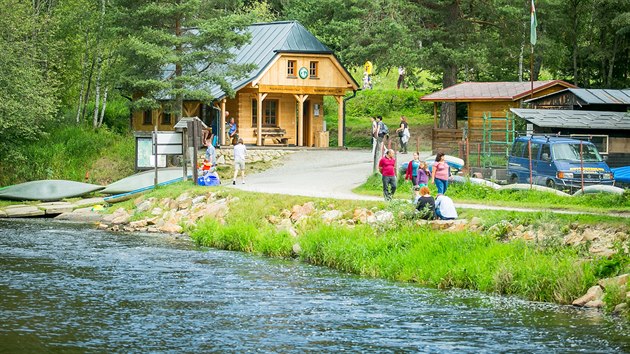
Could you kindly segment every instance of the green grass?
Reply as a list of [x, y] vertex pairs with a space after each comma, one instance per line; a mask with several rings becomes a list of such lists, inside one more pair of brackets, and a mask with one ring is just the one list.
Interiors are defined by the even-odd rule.
[[[483, 186], [469, 183], [454, 183], [450, 182], [448, 188], [447, 193], [455, 202], [483, 204], [511, 207], [525, 207], [539, 209], [560, 209], [593, 212], [630, 212], [630, 189], [622, 195], [606, 194], [604, 193], [565, 197], [539, 191], [520, 191], [498, 190]], [[382, 195], [382, 182], [379, 174], [374, 174], [368, 178], [366, 182], [353, 190], [355, 193], [378, 196]], [[405, 199], [411, 198], [411, 183], [404, 181], [404, 175], [398, 177], [398, 187], [395, 197]], [[437, 192], [434, 184], [428, 185], [434, 196]]]
[[[565, 247], [558, 243], [529, 243], [520, 240], [505, 242], [483, 232], [443, 232], [415, 224], [415, 220], [401, 211], [410, 206], [406, 203], [334, 202], [339, 210], [352, 210], [357, 207], [387, 208], [399, 216], [395, 222], [383, 228], [374, 228], [364, 225], [352, 227], [324, 225], [316, 216], [301, 226], [296, 225], [299, 234], [296, 238], [284, 231], [280, 231], [266, 221], [269, 215], [278, 215], [284, 210], [311, 200], [319, 208], [329, 208], [330, 200], [314, 200], [306, 198], [237, 193], [239, 200], [230, 204], [230, 212], [225, 224], [212, 220], [202, 220], [190, 235], [199, 245], [246, 252], [273, 257], [295, 257], [312, 264], [330, 267], [344, 272], [405, 282], [412, 282], [439, 288], [463, 288], [498, 294], [515, 295], [531, 300], [568, 303], [580, 296], [601, 277], [609, 276], [628, 269], [628, 255], [622, 255], [610, 266], [611, 259], [590, 258], [582, 248]], [[491, 211], [478, 211], [464, 216], [479, 216], [487, 226], [502, 220], [526, 224], [556, 223], [559, 227], [577, 222], [602, 222], [592, 216], [572, 216], [547, 213], [526, 213]], [[297, 243], [301, 248], [299, 255], [293, 254], [292, 246]]]
[[129, 175], [134, 172], [135, 145], [133, 137], [129, 134], [117, 134], [105, 129], [94, 130], [90, 128], [71, 125], [56, 128], [43, 135], [37, 143], [21, 144], [16, 144], [10, 156], [0, 157], [0, 185], [4, 186], [32, 180], [45, 179], [62, 179], [78, 181], [84, 181], [87, 173], [89, 182], [100, 183], [118, 179]]

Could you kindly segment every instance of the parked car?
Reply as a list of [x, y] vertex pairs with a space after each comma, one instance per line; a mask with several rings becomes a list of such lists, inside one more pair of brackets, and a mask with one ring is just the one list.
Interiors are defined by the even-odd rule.
[[510, 183], [530, 183], [530, 157], [528, 145], [531, 141], [531, 177], [534, 184], [547, 186], [553, 188], [569, 189], [580, 188], [582, 184], [582, 177], [585, 186], [598, 184], [609, 185], [614, 185], [614, 175], [602, 157], [593, 143], [564, 137], [532, 136], [525, 136], [516, 138], [511, 149], [508, 161], [508, 176]]

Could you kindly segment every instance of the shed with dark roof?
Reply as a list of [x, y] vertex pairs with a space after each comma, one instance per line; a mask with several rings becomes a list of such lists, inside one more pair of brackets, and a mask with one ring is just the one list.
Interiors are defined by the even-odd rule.
[[568, 88], [568, 89], [556, 92], [543, 96], [525, 101], [530, 104], [531, 108], [587, 110], [594, 111], [610, 111], [625, 112], [630, 109], [630, 89], [621, 90], [609, 89], [596, 89]]
[[[420, 99], [423, 101], [434, 102], [434, 109], [433, 150], [449, 151], [457, 147], [457, 138], [462, 136], [460, 126], [455, 130], [438, 128], [438, 103], [453, 102], [466, 105], [457, 111], [462, 115], [457, 117], [458, 121], [466, 121], [468, 137], [471, 143], [482, 143], [483, 139], [484, 116], [493, 118], [495, 126], [506, 126], [506, 122], [500, 123], [497, 119], [506, 120], [510, 108], [521, 107], [525, 99], [532, 97], [544, 96], [574, 86], [569, 83], [559, 80], [533, 81], [533, 91], [531, 82], [464, 82], [424, 96]], [[456, 138], [449, 140], [449, 136]], [[506, 137], [504, 132], [502, 140]], [[500, 133], [492, 133], [498, 136]]]
[[531, 125], [530, 132], [536, 134], [550, 134], [571, 136], [575, 138], [591, 140], [602, 154], [608, 156], [608, 164], [612, 167], [625, 166], [630, 165], [630, 113], [620, 112], [573, 110], [541, 109], [519, 109], [511, 108], [511, 112]]
[[[297, 21], [280, 21], [250, 25], [247, 30], [251, 36], [251, 42], [233, 51], [235, 64], [250, 64], [254, 68], [241, 78], [226, 78], [228, 84], [236, 93], [235, 97], [230, 97], [217, 85], [206, 87], [215, 99], [213, 106], [197, 101], [185, 101], [183, 116], [200, 116], [204, 122], [212, 127], [213, 132], [218, 133], [222, 144], [226, 142], [226, 134], [222, 131], [227, 119], [234, 118], [238, 127], [237, 132], [246, 144], [262, 145], [271, 141], [298, 146], [328, 146], [327, 141], [321, 133], [324, 125], [323, 96], [334, 96], [338, 103], [338, 144], [343, 145], [343, 99], [347, 91], [358, 91], [359, 85], [341, 64], [333, 52]], [[134, 131], [151, 130], [156, 120], [169, 123], [160, 125], [160, 130], [170, 130], [170, 120], [159, 118], [164, 114], [158, 110], [151, 112], [138, 112], [134, 114]]]

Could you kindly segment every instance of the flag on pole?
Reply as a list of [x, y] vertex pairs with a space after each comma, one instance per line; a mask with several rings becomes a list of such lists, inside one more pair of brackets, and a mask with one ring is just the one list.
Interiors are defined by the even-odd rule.
[[531, 10], [530, 37], [530, 42], [532, 46], [536, 44], [537, 38], [536, 28], [538, 23], [537, 22], [535, 5], [534, 4], [534, 0], [531, 0]]

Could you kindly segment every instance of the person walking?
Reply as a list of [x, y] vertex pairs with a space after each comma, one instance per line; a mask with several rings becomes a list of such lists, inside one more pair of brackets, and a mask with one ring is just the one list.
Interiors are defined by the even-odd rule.
[[407, 180], [411, 181], [412, 185], [414, 187], [418, 185], [417, 179], [418, 175], [418, 169], [420, 165], [421, 161], [419, 159], [419, 154], [418, 152], [414, 152], [413, 157], [413, 159], [408, 163], [405, 175], [405, 180]]
[[400, 125], [396, 130], [397, 133], [400, 140], [400, 143], [401, 147], [399, 152], [405, 154], [407, 153], [407, 143], [410, 137], [407, 120], [405, 116], [401, 116], [400, 121], [401, 119]]
[[433, 165], [431, 182], [435, 184], [437, 188], [439, 194], [445, 194], [448, 187], [448, 181], [450, 173], [450, 168], [445, 160], [445, 154], [442, 152], [438, 152], [436, 156], [435, 162]]
[[397, 187], [396, 174], [396, 161], [394, 156], [395, 152], [391, 149], [388, 149], [384, 157], [379, 161], [379, 171], [382, 176], [383, 191], [384, 197], [386, 201], [390, 201], [395, 193]]
[[232, 184], [234, 185], [236, 184], [236, 180], [239, 170], [241, 171], [242, 184], [245, 184], [245, 162], [247, 149], [243, 143], [243, 139], [239, 137], [237, 143], [234, 147], [233, 155], [234, 161], [234, 174]]
[[397, 82], [397, 89], [400, 89], [401, 87], [406, 88], [406, 86], [404, 83], [404, 82], [406, 71], [404, 67], [400, 66], [398, 69], [399, 76]]

